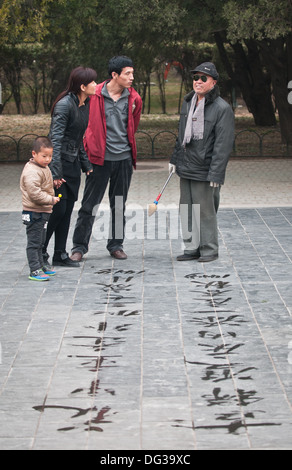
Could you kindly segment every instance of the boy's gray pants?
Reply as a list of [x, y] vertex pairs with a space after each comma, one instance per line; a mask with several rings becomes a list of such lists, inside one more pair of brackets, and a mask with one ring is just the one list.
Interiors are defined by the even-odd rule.
[[42, 248], [46, 239], [46, 234], [47, 224], [50, 217], [50, 213], [44, 213], [28, 212], [30, 221], [24, 222], [26, 226], [27, 240], [27, 247], [26, 252], [29, 266], [31, 273], [40, 269], [44, 266], [43, 254], [42, 253]]
[[199, 252], [201, 256], [209, 256], [218, 255], [218, 238], [217, 215], [220, 199], [220, 187], [217, 188], [211, 187], [209, 182], [189, 180], [191, 179], [180, 178], [180, 212], [182, 235], [185, 247], [184, 254], [196, 254]]

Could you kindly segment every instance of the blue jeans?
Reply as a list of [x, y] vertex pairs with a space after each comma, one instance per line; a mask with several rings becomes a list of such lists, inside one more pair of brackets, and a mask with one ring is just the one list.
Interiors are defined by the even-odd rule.
[[125, 206], [131, 181], [133, 170], [131, 157], [130, 159], [115, 162], [111, 161], [105, 161], [103, 166], [93, 165], [93, 173], [87, 176], [82, 203], [79, 212], [73, 236], [73, 246], [72, 253], [77, 252], [84, 254], [88, 252], [89, 245], [96, 213], [99, 205], [102, 201], [109, 182], [109, 198], [111, 213], [111, 220], [110, 233], [107, 244], [107, 248], [110, 253], [114, 251], [123, 249], [124, 236], [125, 232]]

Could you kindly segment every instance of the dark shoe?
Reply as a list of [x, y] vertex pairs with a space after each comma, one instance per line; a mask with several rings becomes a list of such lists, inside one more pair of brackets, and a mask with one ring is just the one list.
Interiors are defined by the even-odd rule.
[[48, 264], [49, 254], [47, 252], [43, 252], [42, 254], [43, 258], [45, 264], [48, 265], [49, 263]]
[[83, 254], [80, 252], [77, 251], [73, 253], [72, 254], [70, 257], [71, 260], [76, 262], [80, 262], [82, 260]]
[[122, 250], [118, 250], [111, 252], [110, 255], [115, 258], [118, 259], [122, 260], [127, 259], [127, 257], [126, 253]]
[[199, 258], [200, 258], [200, 253], [197, 253], [193, 254], [184, 254], [180, 255], [177, 257], [177, 261], [186, 261], [195, 260]]
[[201, 256], [198, 260], [198, 262], [210, 262], [218, 259], [218, 255], [211, 255], [209, 256]]
[[53, 261], [54, 266], [73, 267], [80, 267], [79, 262], [71, 260], [66, 252], [62, 253], [57, 252], [54, 254]]

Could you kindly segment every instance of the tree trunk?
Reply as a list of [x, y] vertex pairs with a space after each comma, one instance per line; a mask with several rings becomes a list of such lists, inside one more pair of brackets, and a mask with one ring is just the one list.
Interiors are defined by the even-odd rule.
[[17, 110], [17, 114], [21, 114], [21, 67], [17, 61], [16, 59], [15, 61], [11, 62], [3, 67], [6, 78], [10, 85], [13, 96]]
[[12, 97], [13, 96], [11, 92], [10, 94], [7, 98], [7, 99], [1, 101], [3, 101], [1, 105], [0, 103], [0, 115], [2, 115], [5, 107], [6, 105]]
[[158, 70], [157, 69], [156, 74], [158, 81], [160, 93], [160, 101], [162, 110], [162, 114], [166, 114], [166, 96], [165, 87], [164, 72], [160, 71], [162, 70]]
[[276, 105], [279, 115], [280, 126], [283, 143], [287, 145], [292, 149], [292, 107], [288, 100], [288, 84], [292, 76], [292, 62], [291, 58], [292, 50], [292, 34], [291, 34], [284, 38], [279, 38], [275, 40], [264, 40], [260, 42], [263, 57], [267, 68], [270, 72], [272, 80], [273, 93], [275, 98]]
[[150, 114], [151, 110], [151, 81], [150, 72], [147, 78], [148, 92], [148, 105], [147, 114]]
[[148, 84], [144, 83], [142, 89], [143, 90], [142, 93], [138, 93], [141, 95], [143, 105], [142, 106], [142, 114], [144, 114], [145, 110], [145, 105], [147, 89], [147, 85]]
[[237, 86], [241, 92], [248, 109], [253, 115], [256, 125], [263, 126], [276, 126], [276, 120], [272, 101], [270, 81], [269, 77], [263, 72], [263, 68], [260, 59], [258, 48], [256, 42], [252, 40], [246, 41], [246, 51], [240, 42], [231, 45], [235, 53], [234, 60], [234, 70], [232, 66], [224, 44], [226, 41], [225, 34], [217, 31], [214, 35], [221, 59], [234, 86]]
[[179, 115], [181, 108], [182, 97], [183, 87], [183, 77], [182, 77], [180, 89], [179, 99], [178, 106], [178, 111], [177, 111]]

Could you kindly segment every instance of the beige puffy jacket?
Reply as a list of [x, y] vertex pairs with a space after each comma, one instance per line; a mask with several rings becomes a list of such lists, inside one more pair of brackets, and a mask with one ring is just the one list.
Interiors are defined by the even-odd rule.
[[23, 210], [27, 211], [52, 213], [52, 211], [55, 195], [54, 190], [52, 174], [49, 167], [44, 168], [40, 166], [31, 159], [25, 166], [22, 173], [20, 181], [20, 187], [22, 194], [22, 198]]

